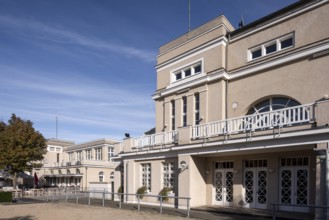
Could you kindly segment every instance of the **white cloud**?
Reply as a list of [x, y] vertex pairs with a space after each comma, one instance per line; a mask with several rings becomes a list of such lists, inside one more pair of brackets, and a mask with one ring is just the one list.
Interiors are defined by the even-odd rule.
[[41, 132], [47, 134], [53, 133], [54, 128], [42, 124], [51, 123], [57, 115], [62, 126], [71, 132], [65, 133], [64, 137], [69, 137], [69, 133], [74, 134], [74, 137], [81, 137], [78, 132], [89, 133], [82, 139], [75, 139], [75, 141], [87, 141], [86, 137], [97, 136], [101, 136], [107, 130], [107, 137], [118, 136], [127, 132], [138, 135], [142, 135], [144, 131], [148, 130], [154, 126], [154, 105], [148, 94], [132, 89], [122, 88], [118, 85], [102, 82], [92, 78], [80, 76], [78, 79], [69, 75], [63, 80], [59, 80], [56, 73], [42, 72], [32, 69], [19, 69], [15, 67], [0, 65], [0, 76], [2, 79], [2, 86], [0, 89], [0, 116], [10, 117], [9, 113], [16, 113], [17, 115], [35, 122], [38, 127], [44, 127]]
[[89, 49], [98, 50], [104, 50], [130, 57], [134, 57], [146, 62], [153, 62], [156, 56], [155, 52], [129, 46], [119, 45], [106, 41], [101, 40], [83, 35], [66, 29], [47, 25], [43, 23], [38, 22], [31, 20], [23, 20], [4, 15], [0, 15], [0, 23], [4, 26], [8, 26], [12, 29], [19, 30], [23, 30], [34, 33], [32, 34], [25, 34], [21, 32], [26, 37], [33, 37], [37, 40], [51, 41], [60, 44], [70, 44], [77, 45], [85, 47]]

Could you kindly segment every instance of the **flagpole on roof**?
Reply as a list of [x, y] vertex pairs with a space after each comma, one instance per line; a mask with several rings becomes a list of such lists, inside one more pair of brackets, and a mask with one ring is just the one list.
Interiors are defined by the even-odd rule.
[[58, 117], [56, 115], [56, 139], [58, 139]]
[[188, 0], [188, 32], [190, 32], [191, 28], [191, 24], [190, 9], [190, 0]]

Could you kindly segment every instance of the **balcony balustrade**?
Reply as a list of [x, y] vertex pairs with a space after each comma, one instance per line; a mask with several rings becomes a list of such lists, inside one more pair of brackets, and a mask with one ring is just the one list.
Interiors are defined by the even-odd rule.
[[178, 131], [176, 130], [174, 131], [173, 131], [158, 133], [150, 135], [146, 135], [141, 137], [135, 138], [133, 140], [133, 147], [138, 148], [148, 147], [155, 146], [159, 145], [172, 144], [176, 142], [178, 138]]
[[205, 124], [198, 125], [192, 127], [192, 139], [212, 137], [222, 135], [228, 135], [246, 132], [254, 132], [259, 130], [263, 130], [277, 128], [282, 128], [287, 126], [291, 126], [305, 124], [310, 123], [314, 118], [314, 112], [315, 104], [306, 104], [308, 105], [303, 105], [281, 109], [250, 115], [218, 121], [213, 122]]
[[318, 102], [286, 108], [265, 112], [217, 121], [199, 125], [181, 128], [175, 131], [163, 132], [150, 135], [146, 135], [141, 137], [128, 139], [123, 144], [123, 152], [128, 152], [135, 149], [139, 150], [144, 148], [155, 147], [171, 146], [175, 143], [182, 145], [188, 144], [193, 142], [193, 140], [222, 136], [229, 138], [233, 138], [231, 135], [249, 132], [252, 134], [271, 129], [278, 129], [281, 131], [283, 128], [301, 125], [307, 125], [313, 123], [324, 124], [324, 125], [328, 124], [329, 116], [328, 112], [329, 106], [329, 100], [323, 100], [325, 101]]
[[57, 167], [68, 168], [76, 166], [87, 165], [111, 165], [114, 163], [111, 161], [103, 160], [87, 159], [83, 159], [80, 161], [67, 161], [59, 163], [51, 163], [43, 166], [48, 167]]

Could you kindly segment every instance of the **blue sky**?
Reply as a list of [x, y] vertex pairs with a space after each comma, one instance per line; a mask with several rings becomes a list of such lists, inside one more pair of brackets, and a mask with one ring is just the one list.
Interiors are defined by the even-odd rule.
[[[188, 0], [37, 0], [0, 0], [0, 121], [7, 122], [13, 112], [22, 118], [32, 120], [35, 128], [43, 134], [45, 138], [56, 138], [56, 117], [58, 117], [58, 139], [73, 140], [78, 143], [103, 138], [122, 139], [125, 133], [129, 133], [133, 136], [140, 136], [155, 125], [155, 106], [151, 96], [155, 92], [156, 78], [155, 64], [158, 47], [187, 32], [188, 28]], [[222, 14], [226, 16], [233, 26], [237, 27], [242, 15], [246, 24], [297, 1], [293, 0], [221, 0], [191, 0], [191, 25], [192, 29]]]

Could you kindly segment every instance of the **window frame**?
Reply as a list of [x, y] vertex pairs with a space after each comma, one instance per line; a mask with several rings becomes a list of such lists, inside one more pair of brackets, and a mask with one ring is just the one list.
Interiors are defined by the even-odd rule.
[[[294, 32], [288, 34], [277, 38], [266, 42], [248, 49], [248, 61], [253, 61], [261, 58], [270, 55], [277, 53], [277, 52], [291, 48], [293, 48], [295, 45], [295, 36]], [[287, 41], [285, 40], [291, 39], [292, 41], [291, 45], [282, 48], [282, 42]], [[267, 52], [267, 48], [274, 45], [275, 43], [276, 47], [275, 51], [269, 52]], [[260, 56], [254, 57], [253, 58], [253, 53], [260, 50], [261, 54]]]
[[[198, 60], [180, 67], [172, 71], [171, 72], [172, 77], [171, 78], [171, 83], [174, 83], [188, 78], [192, 77], [196, 75], [202, 74], [204, 71], [203, 62], [203, 58]], [[196, 71], [197, 68], [200, 68], [200, 71]], [[189, 74], [187, 75], [185, 74], [189, 72]], [[177, 77], [178, 76], [180, 77]]]
[[115, 177], [115, 174], [113, 170], [110, 174], [110, 181], [113, 182]]
[[176, 166], [175, 162], [163, 162], [162, 165], [162, 178], [163, 184], [162, 182], [163, 187], [167, 187], [172, 189], [172, 193], [173, 192], [175, 191], [176, 177]]
[[199, 125], [200, 123], [200, 117], [201, 119], [200, 112], [200, 93], [195, 93], [194, 96], [194, 121], [195, 125]]
[[74, 152], [71, 152], [69, 153], [68, 154], [69, 159], [68, 157], [69, 161], [69, 162], [73, 162], [74, 160]]
[[77, 161], [82, 161], [83, 157], [83, 155], [82, 151], [77, 151], [76, 154]]
[[147, 188], [147, 192], [151, 192], [152, 188], [151, 186], [152, 182], [152, 177], [151, 173], [152, 173], [151, 163], [142, 163], [141, 166], [141, 185], [146, 187]]
[[98, 161], [102, 161], [103, 157], [102, 147], [97, 147], [99, 148], [95, 148], [95, 160]]
[[182, 126], [185, 127], [187, 126], [187, 96], [183, 96], [182, 99]]
[[102, 171], [101, 170], [98, 174], [98, 181], [100, 182], [104, 182], [104, 172]]
[[86, 160], [92, 160], [93, 158], [92, 153], [92, 149], [86, 149], [85, 152], [86, 156]]
[[176, 128], [176, 105], [175, 100], [172, 100], [170, 101], [171, 105], [171, 129], [173, 132]]
[[111, 162], [113, 161], [114, 153], [114, 147], [110, 146], [108, 148], [108, 161], [112, 161]]
[[[294, 99], [289, 97], [281, 96], [272, 96], [257, 102], [250, 106], [249, 110], [247, 111], [246, 115], [250, 115], [259, 114], [263, 112], [272, 111], [279, 109], [282, 109], [296, 106], [301, 105], [301, 103]], [[285, 101], [285, 102], [284, 106], [281, 102], [278, 102], [276, 101], [280, 99]], [[263, 111], [263, 109], [268, 109], [267, 111]], [[278, 108], [276, 107], [281, 106], [283, 107]], [[275, 109], [272, 108], [275, 107]]]

